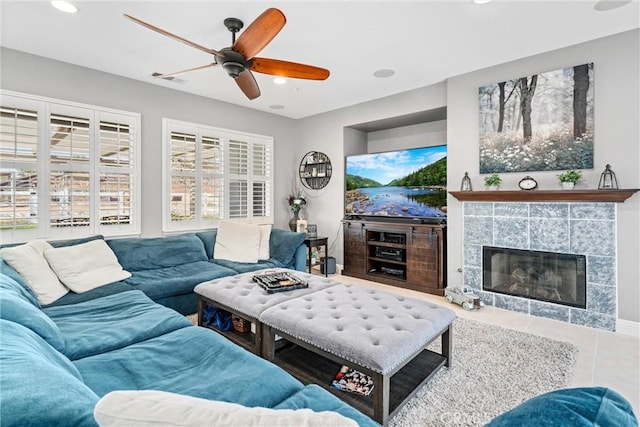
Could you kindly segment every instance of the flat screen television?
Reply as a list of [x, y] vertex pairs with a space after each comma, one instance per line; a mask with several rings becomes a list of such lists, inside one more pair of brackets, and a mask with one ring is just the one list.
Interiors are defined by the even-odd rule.
[[349, 156], [345, 158], [346, 177], [345, 204], [345, 217], [370, 216], [394, 218], [421, 218], [446, 219], [446, 187], [447, 177], [446, 158], [447, 154], [446, 145]]

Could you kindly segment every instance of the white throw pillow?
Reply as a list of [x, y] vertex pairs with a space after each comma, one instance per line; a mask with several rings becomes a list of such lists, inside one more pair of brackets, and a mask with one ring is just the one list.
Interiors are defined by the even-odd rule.
[[255, 263], [259, 260], [260, 244], [260, 229], [258, 225], [233, 222], [229, 221], [221, 221], [217, 230], [216, 241], [212, 258], [237, 262]]
[[251, 408], [232, 403], [210, 400], [161, 391], [147, 390], [137, 391], [113, 391], [100, 398], [94, 409], [94, 417], [100, 427], [115, 426], [131, 427], [142, 426], [176, 426], [257, 427], [299, 426], [318, 427], [357, 427], [355, 420], [343, 416], [338, 413], [329, 411], [315, 412], [309, 409], [272, 409], [259, 407]]
[[82, 293], [106, 284], [126, 279], [132, 275], [123, 269], [114, 253], [104, 240], [100, 239], [77, 245], [49, 249], [44, 252], [45, 257], [60, 280], [69, 288], [77, 293]]
[[259, 260], [265, 260], [270, 258], [270, 248], [269, 243], [272, 225], [259, 225], [260, 233], [259, 256]]
[[47, 305], [57, 300], [69, 292], [69, 291], [60, 281], [45, 259], [44, 255], [44, 251], [53, 248], [50, 244], [43, 240], [35, 240], [25, 244], [13, 247], [0, 249], [0, 256], [23, 277], [29, 286], [34, 292], [40, 304]]

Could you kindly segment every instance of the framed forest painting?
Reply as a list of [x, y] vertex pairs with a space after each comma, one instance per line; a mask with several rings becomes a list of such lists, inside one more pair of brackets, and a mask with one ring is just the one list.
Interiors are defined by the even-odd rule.
[[479, 88], [479, 122], [480, 174], [491, 173], [580, 169], [593, 169], [593, 126], [594, 116], [593, 63], [589, 63], [496, 83]]

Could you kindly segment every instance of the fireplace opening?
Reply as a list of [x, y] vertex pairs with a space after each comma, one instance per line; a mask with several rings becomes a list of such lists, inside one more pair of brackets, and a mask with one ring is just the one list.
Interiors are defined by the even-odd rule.
[[573, 307], [586, 308], [586, 257], [582, 255], [568, 254], [483, 246], [483, 290], [498, 293], [555, 303]]

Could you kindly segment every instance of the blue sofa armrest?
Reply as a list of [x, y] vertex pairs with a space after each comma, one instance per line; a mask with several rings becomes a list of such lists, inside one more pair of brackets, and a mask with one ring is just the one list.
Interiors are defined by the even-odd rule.
[[306, 245], [302, 244], [302, 245], [298, 246], [294, 255], [294, 269], [298, 271], [306, 271], [307, 263], [306, 264], [307, 258], [306, 260], [307, 254], [307, 249]]

